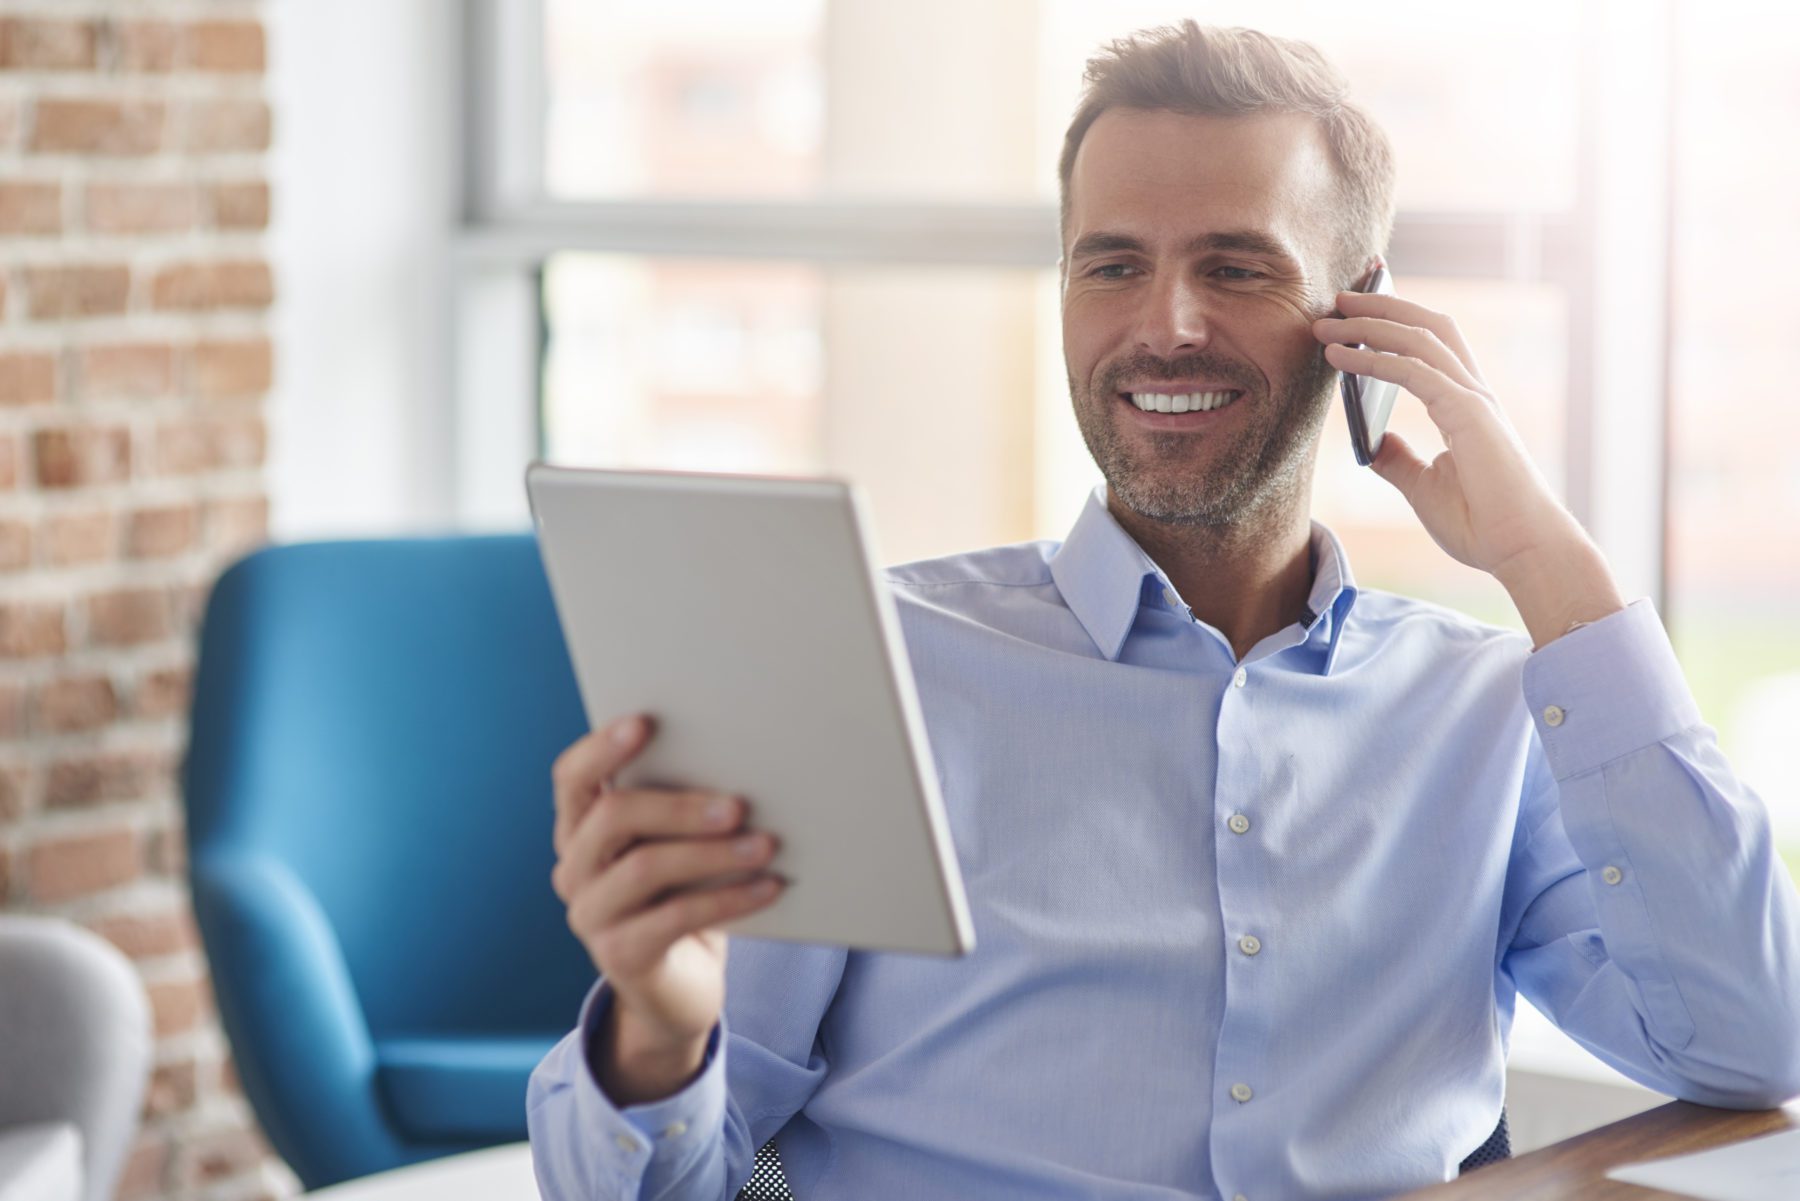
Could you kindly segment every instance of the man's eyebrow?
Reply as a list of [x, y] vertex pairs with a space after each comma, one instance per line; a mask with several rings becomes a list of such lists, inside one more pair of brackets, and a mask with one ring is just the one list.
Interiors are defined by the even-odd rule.
[[[1291, 261], [1295, 258], [1284, 245], [1268, 234], [1253, 229], [1208, 233], [1192, 239], [1184, 249], [1187, 254], [1208, 251], [1238, 251]], [[1118, 252], [1145, 252], [1146, 248], [1141, 240], [1130, 234], [1107, 232], [1095, 232], [1082, 236], [1069, 252], [1071, 260]]]

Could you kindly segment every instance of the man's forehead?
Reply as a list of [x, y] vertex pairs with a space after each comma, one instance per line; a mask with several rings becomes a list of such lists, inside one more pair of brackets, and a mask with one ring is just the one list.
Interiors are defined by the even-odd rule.
[[1129, 232], [1145, 240], [1188, 239], [1211, 228], [1258, 228], [1297, 248], [1326, 235], [1336, 191], [1336, 177], [1329, 150], [1315, 120], [1302, 113], [1263, 113], [1232, 117], [1195, 116], [1162, 110], [1108, 109], [1087, 130], [1077, 154], [1071, 178], [1069, 223], [1064, 235], [1072, 242], [1090, 230]]

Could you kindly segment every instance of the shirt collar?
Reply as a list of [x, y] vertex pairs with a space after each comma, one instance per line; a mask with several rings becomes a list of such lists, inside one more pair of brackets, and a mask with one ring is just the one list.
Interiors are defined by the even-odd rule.
[[[1106, 507], [1106, 484], [1097, 485], [1064, 542], [1050, 558], [1050, 571], [1061, 595], [1103, 655], [1116, 662], [1143, 603], [1160, 604], [1163, 590], [1170, 587], [1165, 575], [1116, 520]], [[1322, 653], [1319, 660], [1321, 674], [1329, 674], [1336, 660], [1339, 639], [1357, 593], [1344, 549], [1329, 529], [1315, 520], [1310, 528], [1314, 581], [1308, 600], [1305, 644]]]

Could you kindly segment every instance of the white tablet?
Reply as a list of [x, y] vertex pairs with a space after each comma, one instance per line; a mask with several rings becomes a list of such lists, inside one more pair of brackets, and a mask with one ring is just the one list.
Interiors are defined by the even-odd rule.
[[540, 548], [589, 721], [594, 727], [635, 711], [654, 716], [657, 735], [617, 783], [717, 788], [747, 797], [753, 827], [774, 832], [781, 844], [771, 868], [791, 881], [776, 905], [726, 926], [735, 934], [881, 950], [962, 955], [975, 942], [893, 600], [875, 568], [868, 523], [855, 486], [831, 480], [573, 469], [539, 464], [526, 473]]

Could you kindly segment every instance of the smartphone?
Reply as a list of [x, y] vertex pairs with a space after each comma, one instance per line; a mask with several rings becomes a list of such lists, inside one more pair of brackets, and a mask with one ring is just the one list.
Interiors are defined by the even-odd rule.
[[[1377, 454], [1397, 396], [1398, 386], [1389, 382], [1344, 372], [1340, 381], [1353, 452], [1358, 465], [1369, 466]], [[1392, 295], [1394, 291], [1386, 265], [1378, 264], [1357, 290], [1368, 293]]]

